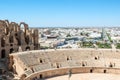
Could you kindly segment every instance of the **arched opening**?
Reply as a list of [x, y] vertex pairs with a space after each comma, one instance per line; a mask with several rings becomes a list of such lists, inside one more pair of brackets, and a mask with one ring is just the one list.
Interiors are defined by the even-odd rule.
[[12, 47], [10, 50], [10, 53], [13, 53], [14, 51], [14, 49]]
[[105, 73], [108, 71], [104, 70], [104, 74]]
[[96, 60], [99, 58], [95, 57], [95, 61]]
[[69, 60], [68, 56], [67, 58], [67, 62]]
[[3, 73], [1, 68], [0, 71], [0, 75]]
[[42, 59], [40, 59], [40, 63], [43, 63]]
[[5, 20], [6, 25], [8, 28], [9, 24], [9, 21], [7, 20]]
[[110, 63], [109, 67], [113, 67], [112, 63], [111, 65]]
[[23, 70], [26, 71], [28, 69], [26, 68]]
[[85, 63], [82, 63], [83, 68], [85, 65]]
[[1, 41], [1, 46], [4, 47], [5, 47], [5, 40], [2, 36]]
[[43, 77], [42, 73], [41, 75], [40, 73], [40, 79], [44, 78]]
[[113, 65], [114, 64], [110, 63], [109, 67], [113, 67]]
[[19, 34], [15, 33], [15, 37], [19, 36], [17, 35]]
[[8, 35], [9, 29], [9, 22], [10, 21], [6, 20], [4, 21], [6, 26], [5, 30], [5, 34]]
[[57, 65], [57, 68], [59, 68], [59, 65]]
[[17, 29], [17, 23], [13, 22], [12, 21], [13, 29], [16, 33]]
[[10, 44], [10, 46], [13, 46], [13, 44]]
[[9, 38], [9, 42], [12, 43], [14, 42], [13, 36], [10, 36]]
[[28, 45], [26, 48], [26, 51], [29, 51], [30, 49], [30, 47]]
[[1, 58], [5, 58], [6, 56], [6, 54], [4, 48], [1, 52]]
[[57, 68], [60, 68], [59, 64], [57, 63], [56, 62]]
[[93, 73], [93, 71], [94, 70], [90, 69], [90, 73]]
[[26, 43], [29, 44], [29, 36], [26, 36], [25, 39]]
[[21, 45], [20, 39], [16, 37], [17, 42], [18, 44], [16, 45]]
[[24, 24], [21, 23], [20, 26], [21, 29], [24, 33]]

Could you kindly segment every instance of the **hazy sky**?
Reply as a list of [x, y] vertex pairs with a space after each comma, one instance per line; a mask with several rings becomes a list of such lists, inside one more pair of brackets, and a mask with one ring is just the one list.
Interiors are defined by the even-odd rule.
[[0, 19], [4, 20], [5, 19], [9, 19], [7, 20], [18, 22], [23, 21], [29, 24], [29, 26], [34, 27], [42, 27], [46, 26], [53, 27], [58, 26], [56, 27], [69, 26], [106, 26], [120, 26], [120, 0], [0, 0]]

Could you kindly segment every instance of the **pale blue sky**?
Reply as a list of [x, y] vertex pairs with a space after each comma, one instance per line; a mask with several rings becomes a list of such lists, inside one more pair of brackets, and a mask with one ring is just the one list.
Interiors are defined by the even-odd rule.
[[65, 26], [63, 27], [70, 26], [108, 26], [120, 26], [120, 0], [0, 0], [0, 19], [4, 20], [5, 19], [9, 19], [7, 20], [18, 22], [23, 21], [29, 24], [29, 26], [34, 27], [57, 27], [55, 26], [60, 27]]

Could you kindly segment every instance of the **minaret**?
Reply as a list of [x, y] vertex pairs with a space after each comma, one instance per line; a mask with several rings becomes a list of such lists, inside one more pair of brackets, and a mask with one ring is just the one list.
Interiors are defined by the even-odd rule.
[[102, 28], [101, 39], [104, 40], [105, 38], [105, 30], [106, 29]]

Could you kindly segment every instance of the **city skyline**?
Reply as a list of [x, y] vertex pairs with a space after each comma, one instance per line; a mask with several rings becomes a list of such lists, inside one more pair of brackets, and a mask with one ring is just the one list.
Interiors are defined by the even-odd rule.
[[65, 27], [72, 26], [70, 27], [92, 26], [102, 26], [113, 27], [120, 26], [120, 8], [119, 10], [120, 4], [119, 6], [120, 1], [118, 0], [1, 0], [0, 5], [1, 13], [0, 18], [4, 20], [5, 19], [9, 19], [7, 20], [18, 22], [23, 21], [30, 25], [30, 27]]

